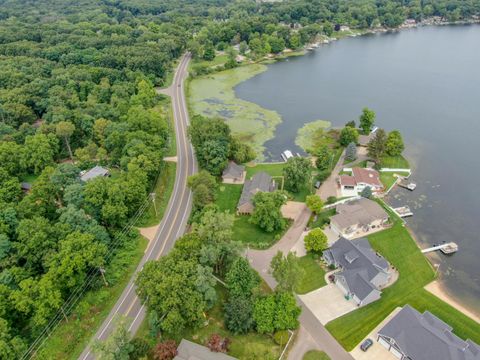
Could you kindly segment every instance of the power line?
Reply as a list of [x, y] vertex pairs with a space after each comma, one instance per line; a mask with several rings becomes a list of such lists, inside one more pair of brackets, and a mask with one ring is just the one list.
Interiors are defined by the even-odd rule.
[[[35, 354], [43, 345], [63, 319], [67, 317], [71, 311], [89, 288], [93, 281], [99, 275], [99, 268], [91, 268], [87, 274], [82, 284], [76, 287], [46, 326], [44, 328], [40, 334], [32, 343], [25, 353], [21, 356], [21, 360], [25, 359], [32, 358]], [[106, 264], [109, 262], [115, 253], [114, 251], [125, 238], [137, 221], [138, 221], [150, 204], [151, 196], [149, 195], [139, 207], [136, 212], [120, 232], [116, 234], [113, 240], [107, 247], [107, 253], [104, 259]]]

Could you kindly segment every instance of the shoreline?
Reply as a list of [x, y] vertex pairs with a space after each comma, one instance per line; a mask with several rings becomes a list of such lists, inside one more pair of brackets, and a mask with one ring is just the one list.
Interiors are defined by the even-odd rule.
[[454, 308], [473, 320], [480, 324], [480, 316], [471, 310], [470, 310], [459, 301], [453, 298], [441, 283], [439, 280], [435, 280], [430, 283], [423, 288]]

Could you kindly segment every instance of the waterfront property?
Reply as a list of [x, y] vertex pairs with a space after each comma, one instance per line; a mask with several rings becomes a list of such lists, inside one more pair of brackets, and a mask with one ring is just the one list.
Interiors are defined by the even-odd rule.
[[243, 184], [245, 181], [246, 174], [245, 167], [241, 165], [237, 165], [234, 161], [230, 161], [227, 166], [224, 170], [222, 174], [222, 179], [223, 183], [228, 184]]
[[351, 169], [353, 175], [340, 175], [338, 182], [340, 187], [341, 197], [350, 196], [355, 196], [362, 192], [366, 187], [370, 187], [373, 193], [377, 193], [382, 191], [385, 188], [380, 180], [380, 175], [377, 170], [372, 169], [368, 169], [357, 167]]
[[254, 211], [254, 206], [252, 201], [254, 196], [257, 192], [273, 192], [276, 188], [276, 184], [270, 175], [264, 172], [259, 172], [250, 179], [246, 180], [237, 206], [237, 214], [250, 214]]
[[340, 238], [329, 249], [324, 252], [323, 257], [327, 264], [342, 269], [334, 275], [336, 285], [340, 288], [347, 298], [351, 298], [356, 302], [358, 306], [363, 306], [380, 299], [381, 289], [387, 285], [391, 278], [390, 266], [388, 262], [371, 248], [369, 241], [365, 238], [350, 241], [344, 238]]
[[237, 358], [218, 352], [212, 352], [206, 347], [184, 339], [182, 339], [177, 349], [177, 354], [174, 358], [174, 360], [234, 360]]
[[337, 214], [331, 217], [330, 224], [332, 230], [339, 235], [350, 239], [360, 235], [362, 236], [383, 228], [388, 222], [389, 217], [386, 211], [376, 202], [365, 198], [363, 198], [343, 204], [337, 205], [336, 210]]
[[99, 177], [106, 177], [110, 175], [109, 170], [98, 165], [91, 169], [82, 173], [81, 174], [80, 179], [84, 182]]
[[456, 360], [476, 360], [480, 359], [480, 346], [472, 341], [468, 340], [464, 341], [452, 333], [452, 327], [428, 311], [426, 311], [422, 314], [407, 304], [382, 328], [378, 332], [377, 341], [388, 350], [397, 358], [403, 360], [428, 360], [433, 359]]

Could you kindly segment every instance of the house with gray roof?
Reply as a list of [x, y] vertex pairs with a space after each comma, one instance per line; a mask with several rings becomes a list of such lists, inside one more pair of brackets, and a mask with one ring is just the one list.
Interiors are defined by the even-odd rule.
[[177, 349], [177, 354], [173, 360], [236, 360], [236, 358], [223, 353], [217, 352], [213, 352], [206, 347], [184, 339], [182, 339]]
[[354, 237], [359, 234], [363, 235], [376, 230], [383, 228], [388, 222], [389, 217], [387, 213], [377, 202], [364, 198], [360, 198], [360, 199], [343, 204], [337, 205], [336, 210], [337, 214], [331, 217], [330, 222], [331, 229], [339, 235], [349, 239]]
[[480, 360], [480, 346], [472, 341], [468, 340], [464, 341], [451, 332], [453, 328], [426, 310], [423, 314], [406, 304], [377, 334], [377, 341], [386, 348], [397, 358], [403, 360]]
[[346, 297], [351, 298], [356, 302], [358, 306], [363, 306], [379, 299], [381, 294], [381, 289], [387, 285], [391, 277], [390, 267], [388, 262], [380, 255], [375, 252], [366, 238], [362, 238], [350, 241], [344, 238], [340, 238], [327, 250], [323, 254], [323, 258], [328, 265], [332, 265], [339, 269], [334, 276], [336, 285], [342, 290]]
[[275, 182], [270, 175], [265, 172], [259, 172], [250, 179], [246, 180], [243, 188], [242, 193], [237, 206], [237, 214], [250, 214], [254, 211], [254, 206], [252, 202], [254, 195], [258, 192], [271, 192], [275, 191], [276, 187]]
[[82, 173], [81, 174], [80, 179], [84, 182], [93, 179], [97, 177], [105, 177], [110, 175], [109, 170], [97, 165], [91, 169]]
[[223, 183], [230, 184], [243, 184], [245, 180], [246, 174], [245, 167], [241, 165], [237, 165], [234, 161], [230, 161], [227, 166], [224, 170], [222, 174], [222, 179]]

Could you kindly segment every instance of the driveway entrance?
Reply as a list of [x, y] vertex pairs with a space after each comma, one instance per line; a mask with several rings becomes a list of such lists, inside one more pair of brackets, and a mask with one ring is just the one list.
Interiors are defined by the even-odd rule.
[[346, 300], [341, 290], [334, 284], [328, 284], [328, 285], [304, 295], [298, 295], [304, 303], [311, 311], [320, 322], [324, 325], [333, 320], [345, 314], [355, 310], [358, 308], [356, 304], [353, 300]]

